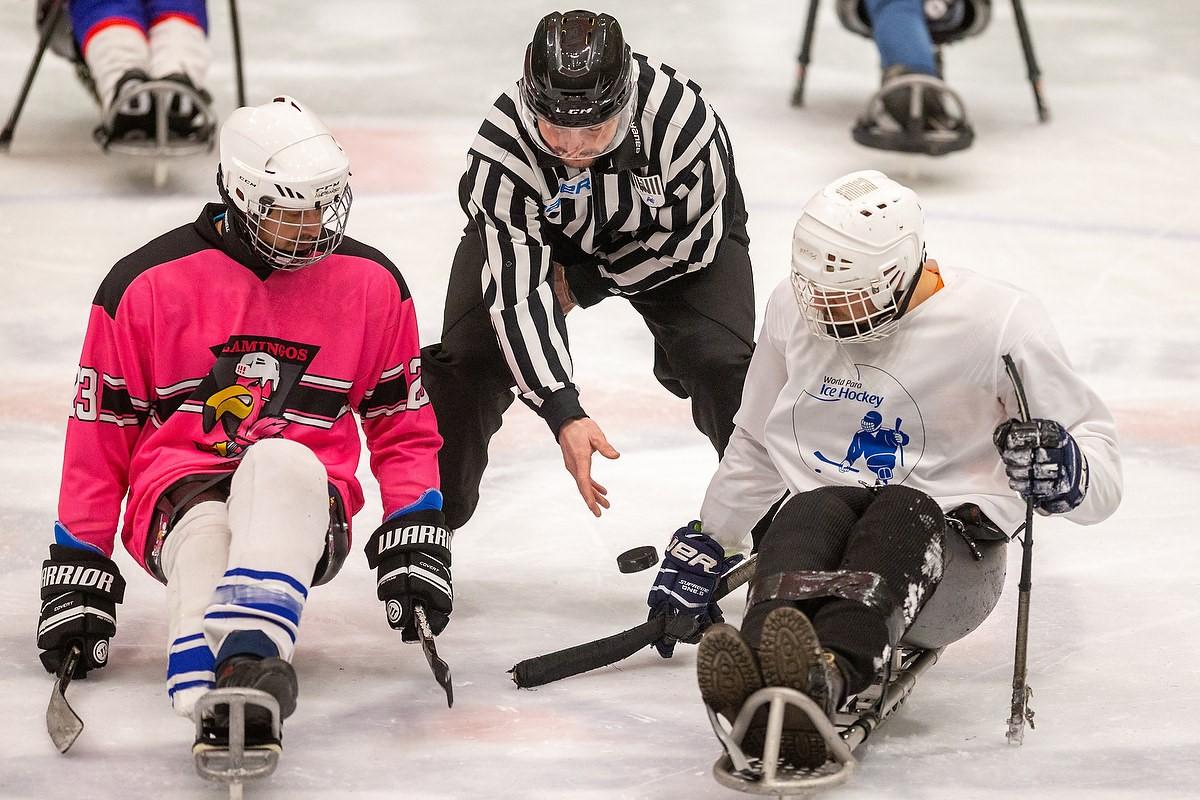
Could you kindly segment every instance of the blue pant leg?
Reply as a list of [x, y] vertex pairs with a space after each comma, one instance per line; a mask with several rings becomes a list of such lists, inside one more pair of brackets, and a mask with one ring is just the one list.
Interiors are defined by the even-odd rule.
[[933, 44], [924, 15], [921, 0], [864, 0], [871, 21], [874, 38], [880, 53], [881, 65], [885, 69], [894, 65], [902, 65], [911, 71], [936, 76]]
[[147, 15], [151, 25], [165, 17], [173, 16], [185, 18], [193, 22], [206, 33], [208, 32], [208, 22], [206, 4], [205, 0], [148, 0], [145, 4], [148, 11]]
[[143, 32], [149, 27], [143, 0], [70, 0], [68, 7], [74, 37], [81, 50], [88, 36], [102, 27], [115, 22], [127, 23], [139, 27]]

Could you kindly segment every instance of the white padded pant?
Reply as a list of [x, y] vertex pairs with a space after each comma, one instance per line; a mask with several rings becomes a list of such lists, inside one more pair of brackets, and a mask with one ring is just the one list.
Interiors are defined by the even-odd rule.
[[189, 717], [196, 699], [213, 686], [214, 659], [226, 637], [236, 631], [261, 631], [275, 644], [281, 657], [291, 660], [302, 611], [317, 563], [322, 556], [329, 522], [327, 475], [324, 466], [306, 446], [283, 438], [261, 440], [250, 447], [233, 475], [228, 502], [204, 501], [188, 510], [167, 537], [162, 550], [162, 567], [167, 579], [169, 646], [167, 688], [176, 712]]

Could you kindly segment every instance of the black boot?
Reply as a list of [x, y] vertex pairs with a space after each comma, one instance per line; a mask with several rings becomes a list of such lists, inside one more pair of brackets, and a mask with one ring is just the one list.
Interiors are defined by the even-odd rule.
[[279, 703], [281, 720], [289, 717], [296, 709], [298, 693], [298, 680], [294, 669], [290, 663], [279, 657], [262, 658], [254, 655], [233, 655], [216, 666], [216, 688], [249, 688], [264, 691], [273, 696]]
[[107, 117], [96, 132], [97, 138], [107, 142], [118, 140], [144, 140], [153, 139], [155, 134], [155, 113], [153, 95], [147, 92], [133, 94], [137, 87], [148, 80], [148, 75], [140, 69], [134, 69], [126, 72], [120, 77], [115, 87], [109, 108], [105, 112]]
[[823, 649], [810, 621], [799, 609], [789, 606], [775, 609], [765, 619], [758, 653], [766, 685], [789, 687], [805, 693], [819, 705], [827, 716], [832, 716], [844, 702], [845, 679], [833, 652]]
[[[294, 713], [298, 691], [298, 681], [294, 670], [290, 664], [281, 658], [239, 654], [223, 660], [216, 667], [216, 689], [245, 688], [265, 691], [277, 700], [280, 710], [280, 721]], [[276, 735], [272, 712], [262, 706], [247, 702], [245, 706], [245, 747], [249, 749], [281, 751], [281, 737]], [[193, 747], [194, 753], [229, 747], [230, 712], [228, 704], [217, 704], [212, 717], [203, 718], [200, 733]]]
[[719, 714], [723, 715], [732, 723], [748, 697], [764, 685], [757, 658], [738, 630], [731, 625], [720, 623], [710, 627], [700, 642], [697, 657], [697, 677], [702, 699]]
[[959, 124], [947, 111], [938, 91], [928, 88], [922, 92], [922, 113], [920, 119], [912, 120], [910, 114], [913, 88], [904, 86], [897, 87], [888, 92], [888, 84], [893, 82], [898, 78], [915, 73], [902, 65], [894, 65], [884, 70], [881, 83], [883, 107], [902, 130], [909, 130], [913, 133], [933, 131], [949, 131], [957, 129]]
[[[834, 653], [823, 649], [808, 617], [794, 606], [784, 606], [771, 611], [763, 622], [762, 633], [757, 653], [765, 685], [791, 688], [808, 696], [820, 707], [825, 716], [831, 718], [843, 702], [845, 681]], [[831, 759], [824, 739], [810, 716], [797, 707], [789, 706], [785, 711], [781, 743], [781, 756], [792, 767], [818, 769]]]
[[[733, 724], [748, 698], [764, 686], [780, 686], [801, 691], [817, 702], [827, 717], [831, 716], [843, 701], [844, 680], [831, 652], [823, 651], [805, 615], [793, 606], [771, 611], [764, 623], [760, 647], [754, 651], [737, 629], [725, 624], [712, 625], [701, 641], [697, 657], [697, 678], [703, 701]], [[788, 706], [785, 711], [780, 748], [780, 759], [784, 765], [796, 769], [817, 769], [830, 759], [823, 739], [806, 713], [794, 706]], [[747, 757], [761, 759], [765, 744], [769, 707], [763, 706], [755, 714], [739, 746]]]
[[[197, 88], [187, 76], [181, 73], [174, 73], [163, 78], [162, 80], [178, 84], [184, 88], [172, 94], [168, 110], [168, 126], [171, 137], [202, 142], [210, 139], [214, 131], [214, 120], [211, 113], [211, 96], [206, 90]], [[192, 89], [203, 103], [203, 107], [199, 107], [193, 94], [185, 89]]]

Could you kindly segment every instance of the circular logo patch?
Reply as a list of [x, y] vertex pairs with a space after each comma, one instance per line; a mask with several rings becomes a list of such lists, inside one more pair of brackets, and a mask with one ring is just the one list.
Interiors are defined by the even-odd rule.
[[94, 664], [98, 666], [105, 665], [107, 661], [109, 652], [109, 644], [107, 639], [97, 640], [93, 647], [92, 656]]
[[398, 625], [403, 617], [403, 605], [397, 600], [393, 599], [386, 602], [386, 610], [389, 622], [393, 625]]

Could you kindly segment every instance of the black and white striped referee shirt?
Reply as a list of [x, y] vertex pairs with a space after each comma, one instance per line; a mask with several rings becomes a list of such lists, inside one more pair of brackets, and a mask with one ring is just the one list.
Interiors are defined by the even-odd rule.
[[555, 429], [567, 418], [583, 415], [573, 377], [564, 318], [553, 295], [551, 243], [564, 236], [595, 261], [582, 269], [571, 269], [571, 287], [581, 307], [592, 305], [611, 295], [633, 295], [702, 269], [712, 261], [732, 219], [733, 155], [723, 123], [702, 97], [700, 86], [670, 67], [634, 53], [637, 110], [623, 144], [587, 169], [570, 168], [537, 148], [524, 129], [518, 115], [516, 83], [497, 100], [484, 121], [469, 152], [469, 165], [460, 185], [460, 200], [481, 233], [485, 257], [483, 276], [484, 295], [499, 342], [523, 399]]

